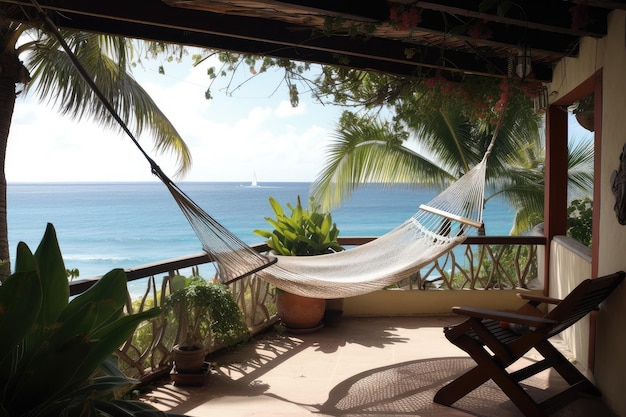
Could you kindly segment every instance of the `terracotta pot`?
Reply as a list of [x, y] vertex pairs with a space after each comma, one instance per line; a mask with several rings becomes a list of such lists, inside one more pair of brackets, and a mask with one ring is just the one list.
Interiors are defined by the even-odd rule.
[[179, 344], [174, 346], [172, 349], [172, 356], [175, 366], [176, 372], [181, 373], [202, 373], [205, 359], [205, 352], [203, 347], [195, 345], [191, 346]]
[[316, 330], [322, 327], [321, 321], [325, 310], [326, 300], [317, 298], [313, 298], [297, 295], [284, 291], [278, 291], [276, 298], [277, 313], [281, 320], [288, 330], [302, 333]]

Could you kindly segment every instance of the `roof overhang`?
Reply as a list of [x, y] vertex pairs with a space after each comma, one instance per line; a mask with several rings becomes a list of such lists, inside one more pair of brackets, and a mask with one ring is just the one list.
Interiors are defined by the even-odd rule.
[[[446, 0], [433, 2], [397, 0], [393, 2], [375, 0], [356, 2], [323, 0], [261, 1], [237, 0], [219, 1], [198, 0], [40, 0], [41, 6], [57, 25], [61, 27], [245, 53], [379, 71], [402, 75], [425, 74], [444, 71], [452, 75], [473, 74], [504, 78], [511, 76], [511, 66], [521, 50], [531, 53], [534, 80], [550, 82], [553, 64], [565, 56], [576, 56], [580, 36], [602, 37], [606, 34], [608, 13], [613, 9], [626, 7], [623, 2], [585, 1], [585, 29], [573, 27], [572, 8], [578, 3], [569, 1], [525, 2], [522, 9], [501, 13], [497, 9], [480, 11], [481, 1]], [[21, 21], [37, 21], [37, 14], [30, 0], [0, 0], [9, 18]], [[419, 11], [421, 22], [409, 30], [402, 29], [389, 20], [394, 10], [407, 10], [413, 8]], [[471, 36], [469, 28], [478, 24], [488, 25], [490, 36]]]

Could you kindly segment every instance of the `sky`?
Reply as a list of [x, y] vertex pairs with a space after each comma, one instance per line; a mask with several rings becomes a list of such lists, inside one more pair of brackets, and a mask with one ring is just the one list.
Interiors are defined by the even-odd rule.
[[[309, 94], [301, 93], [299, 106], [294, 108], [289, 104], [286, 86], [280, 85], [281, 73], [266, 73], [247, 83], [230, 97], [219, 89], [227, 84], [225, 79], [218, 80], [218, 88], [213, 87], [213, 100], [206, 100], [204, 94], [211, 81], [206, 73], [211, 61], [194, 68], [188, 58], [180, 63], [166, 63], [165, 75], [157, 73], [162, 61], [147, 60], [133, 69], [133, 75], [148, 92], [179, 132], [191, 150], [193, 161], [192, 169], [185, 177], [172, 179], [180, 181], [251, 181], [255, 173], [259, 182], [292, 181], [312, 182], [324, 165], [326, 147], [343, 109], [333, 106], [325, 106], [313, 101]], [[39, 102], [33, 91], [25, 97], [18, 96], [10, 132], [5, 170], [8, 182], [156, 181], [145, 158], [125, 134], [105, 129], [87, 120], [77, 121], [61, 115], [50, 104]], [[173, 177], [176, 170], [175, 157], [170, 154], [156, 154], [153, 150], [151, 138], [145, 134], [138, 139], [141, 145], [169, 177]]]
[[[180, 63], [168, 63], [157, 60], [147, 60], [133, 69], [133, 75], [148, 92], [179, 132], [191, 150], [194, 165], [185, 177], [174, 177], [176, 169], [175, 157], [170, 154], [155, 154], [151, 139], [146, 133], [139, 138], [140, 143], [166, 174], [176, 181], [214, 182], [219, 181], [250, 182], [255, 174], [260, 183], [285, 181], [312, 182], [324, 166], [327, 148], [343, 109], [335, 106], [325, 106], [315, 101], [305, 92], [301, 93], [299, 107], [291, 108], [286, 87], [280, 84], [282, 73], [269, 72], [254, 78], [228, 96], [223, 90], [227, 79], [219, 79], [212, 90], [214, 98], [206, 101], [204, 94], [210, 83], [206, 68], [216, 63], [209, 60], [194, 68], [188, 57]], [[122, 133], [105, 129], [87, 120], [78, 121], [60, 115], [54, 107], [38, 100], [33, 91], [17, 99], [9, 137], [5, 170], [8, 183], [33, 182], [88, 182], [159, 181], [152, 174], [148, 163], [129, 138]], [[571, 135], [579, 138], [590, 133], [579, 127], [575, 127]], [[165, 75], [157, 73], [160, 65], [165, 65]], [[243, 72], [239, 81], [247, 79], [247, 74]]]

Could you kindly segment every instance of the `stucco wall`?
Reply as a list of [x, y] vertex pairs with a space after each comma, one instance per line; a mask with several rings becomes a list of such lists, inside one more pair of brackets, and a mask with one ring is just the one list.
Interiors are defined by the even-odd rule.
[[[611, 13], [609, 17], [609, 31], [608, 36], [600, 40], [584, 38], [581, 44], [579, 58], [563, 60], [556, 68], [550, 91], [556, 93], [552, 98], [562, 96], [593, 74], [597, 70], [602, 69], [603, 82], [602, 149], [595, 157], [600, 159], [601, 171], [596, 173], [596, 182], [600, 187], [600, 200], [593, 203], [600, 207], [599, 240], [597, 249], [598, 273], [604, 275], [620, 270], [626, 270], [626, 227], [617, 222], [613, 207], [615, 200], [610, 187], [611, 172], [619, 167], [619, 156], [626, 139], [626, 11], [619, 10]], [[619, 415], [626, 415], [626, 397], [623, 390], [626, 385], [626, 333], [624, 326], [626, 315], [626, 286], [622, 285], [602, 307], [598, 314], [596, 338], [595, 363], [594, 373], [596, 382], [609, 406]]]
[[468, 306], [505, 311], [514, 311], [524, 304], [524, 301], [517, 297], [517, 293], [528, 293], [540, 295], [541, 290], [532, 290], [519, 289], [515, 290], [436, 290], [414, 291], [392, 290], [381, 290], [358, 296], [345, 299], [343, 308], [345, 316], [402, 316], [425, 315], [451, 315], [453, 306]]
[[[591, 276], [591, 250], [573, 239], [561, 236], [557, 236], [551, 243], [551, 267], [550, 276], [554, 278], [550, 280], [549, 293], [551, 297], [562, 299], [568, 294], [582, 281]], [[586, 317], [564, 331], [561, 335], [564, 343], [576, 359], [579, 369], [588, 374], [590, 373], [588, 360], [589, 350], [590, 319]]]

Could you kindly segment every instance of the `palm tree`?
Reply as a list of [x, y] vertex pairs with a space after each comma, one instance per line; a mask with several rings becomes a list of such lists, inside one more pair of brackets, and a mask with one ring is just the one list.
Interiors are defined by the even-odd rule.
[[[68, 54], [63, 51], [57, 39], [46, 30], [6, 20], [0, 7], [0, 170], [0, 258], [3, 262], [0, 280], [10, 273], [7, 227], [6, 180], [4, 169], [9, 131], [17, 94], [33, 90], [41, 99], [57, 107], [62, 114], [77, 119], [88, 117], [107, 127], [115, 129], [120, 127], [75, 68]], [[162, 153], [171, 152], [177, 156], [178, 168], [177, 174], [184, 174], [191, 166], [191, 156], [187, 146], [171, 123], [145, 91], [134, 79], [130, 73], [133, 42], [125, 38], [69, 31], [61, 31], [62, 35], [82, 65], [123, 120], [129, 121], [137, 137], [142, 131], [149, 130], [153, 139], [155, 150]]]
[[[311, 194], [327, 210], [335, 207], [361, 185], [370, 182], [389, 184], [399, 184], [416, 189], [425, 186], [432, 186], [442, 189], [465, 173], [480, 161], [491, 141], [494, 125], [480, 121], [470, 121], [452, 104], [435, 111], [413, 107], [406, 113], [413, 116], [403, 119], [412, 128], [420, 153], [404, 146], [408, 133], [401, 130], [400, 125], [367, 118], [360, 118], [351, 113], [343, 113], [335, 138], [328, 151], [327, 163], [311, 187]], [[517, 210], [512, 234], [521, 234], [543, 219], [543, 175], [544, 147], [539, 132], [539, 118], [524, 110], [527, 106], [520, 97], [510, 100], [488, 162], [485, 203], [496, 197], [503, 197]], [[592, 148], [589, 142], [579, 142], [569, 154], [570, 182], [573, 191], [588, 189], [592, 183]]]

